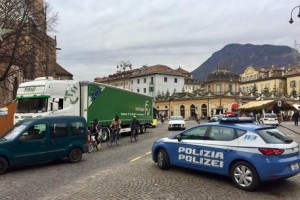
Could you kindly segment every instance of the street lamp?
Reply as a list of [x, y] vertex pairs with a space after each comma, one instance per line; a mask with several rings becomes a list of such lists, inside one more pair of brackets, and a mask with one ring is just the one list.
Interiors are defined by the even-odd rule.
[[294, 22], [292, 16], [293, 11], [297, 8], [299, 8], [299, 12], [297, 16], [300, 18], [300, 6], [297, 6], [293, 8], [291, 12], [291, 17], [289, 21], [290, 25], [291, 24]]
[[132, 64], [128, 61], [124, 62], [126, 61], [120, 61], [117, 66], [117, 69], [121, 69], [118, 71], [122, 72], [123, 70], [124, 74], [124, 88], [125, 90], [126, 76], [125, 72], [127, 68], [132, 69]]

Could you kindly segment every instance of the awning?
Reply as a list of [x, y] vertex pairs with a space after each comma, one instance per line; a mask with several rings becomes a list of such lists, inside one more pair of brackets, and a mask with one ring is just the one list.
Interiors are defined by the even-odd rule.
[[258, 109], [268, 104], [270, 104], [274, 102], [276, 100], [260, 100], [256, 101], [252, 101], [245, 104], [239, 107], [241, 109]]

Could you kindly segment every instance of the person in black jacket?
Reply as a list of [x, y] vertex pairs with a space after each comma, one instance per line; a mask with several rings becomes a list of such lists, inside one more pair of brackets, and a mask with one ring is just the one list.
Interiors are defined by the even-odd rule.
[[135, 116], [134, 115], [131, 123], [131, 129], [132, 133], [133, 131], [137, 131], [135, 132], [137, 136], [139, 131], [138, 130], [140, 126], [140, 124], [138, 120], [138, 118], [137, 120]]
[[93, 121], [91, 127], [92, 125], [91, 129], [91, 133], [95, 135], [95, 139], [97, 143], [97, 146], [100, 142], [99, 138], [100, 126], [100, 125], [97, 119], [93, 119], [95, 120]]
[[293, 115], [292, 117], [294, 121], [294, 125], [297, 126], [298, 126], [299, 114], [299, 113], [297, 110]]

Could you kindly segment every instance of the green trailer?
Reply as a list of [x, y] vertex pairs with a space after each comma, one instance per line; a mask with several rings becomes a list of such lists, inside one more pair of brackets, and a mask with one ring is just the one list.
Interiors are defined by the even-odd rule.
[[82, 99], [82, 103], [81, 107], [83, 108], [81, 115], [85, 117], [90, 125], [96, 118], [102, 127], [108, 127], [111, 123], [113, 118], [118, 115], [122, 122], [121, 127], [121, 133], [130, 132], [130, 124], [134, 115], [140, 122], [141, 125], [140, 130], [141, 134], [146, 131], [146, 127], [151, 125], [153, 118], [153, 100], [151, 96], [145, 95], [127, 90], [122, 89], [114, 87], [109, 85], [96, 83], [86, 82], [81, 82], [82, 93], [81, 97]]

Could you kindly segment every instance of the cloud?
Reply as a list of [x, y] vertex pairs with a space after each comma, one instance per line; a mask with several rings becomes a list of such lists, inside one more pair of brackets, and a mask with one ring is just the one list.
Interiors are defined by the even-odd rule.
[[174, 68], [181, 66], [190, 71], [194, 70], [214, 53], [230, 43], [237, 43], [268, 44], [293, 46], [295, 40], [299, 40], [299, 25], [300, 21], [297, 17], [298, 12], [294, 12], [294, 24], [289, 24], [290, 11], [300, 3], [296, 0], [284, 1], [262, 0], [258, 1], [248, 0], [207, 0], [203, 1], [195, 0], [184, 1], [172, 0], [132, 0], [128, 1], [122, 0], [89, 0], [85, 1], [75, 0], [53, 0], [48, 1], [54, 10], [60, 15], [59, 24], [56, 28], [58, 45], [62, 50], [58, 52], [58, 62], [80, 80], [92, 80], [96, 77], [115, 73], [117, 64], [122, 60], [131, 62], [134, 68], [138, 68], [145, 64], [151, 65], [158, 64], [164, 64]]

